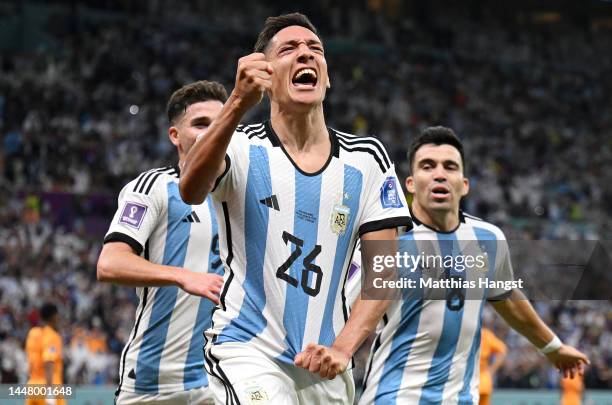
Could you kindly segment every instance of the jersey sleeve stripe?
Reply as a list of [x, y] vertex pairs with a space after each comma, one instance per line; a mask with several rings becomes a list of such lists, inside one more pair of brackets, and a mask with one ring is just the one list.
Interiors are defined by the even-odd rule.
[[146, 185], [149, 178], [156, 173], [164, 172], [165, 171], [169, 171], [173, 167], [166, 167], [162, 168], [152, 169], [142, 173], [137, 177], [136, 183], [132, 191], [135, 192], [142, 193], [142, 191]]
[[342, 134], [338, 134], [338, 138], [339, 138], [347, 145], [359, 145], [361, 144], [372, 145], [376, 150], [382, 157], [384, 161], [386, 166], [391, 166], [391, 161], [382, 143], [375, 138], [371, 137], [358, 137], [352, 138]]
[[104, 239], [104, 244], [111, 242], [122, 242], [128, 244], [139, 256], [143, 250], [143, 246], [135, 239], [128, 235], [118, 232], [114, 232], [107, 235]]
[[366, 147], [352, 146], [348, 146], [344, 144], [342, 139], [338, 138], [339, 142], [339, 146], [349, 152], [364, 152], [372, 155], [378, 164], [382, 172], [384, 173], [390, 168], [385, 166], [381, 160], [379, 155], [375, 151], [370, 148]]
[[[161, 175], [161, 173], [157, 173], [159, 174], [154, 175], [148, 185], [148, 186], [143, 194], [148, 195], [155, 182]], [[144, 188], [144, 185], [143, 186]]]
[[161, 168], [156, 170], [146, 178], [138, 191], [140, 193], [148, 194], [156, 180], [160, 177], [162, 173], [169, 174], [176, 169], [172, 167]]
[[145, 176], [155, 170], [156, 169], [151, 169], [153, 170], [150, 170], [140, 174], [137, 178], [137, 181], [132, 191], [135, 193], [141, 184]]
[[401, 217], [397, 217], [387, 218], [376, 221], [368, 222], [361, 225], [359, 229], [359, 234], [360, 238], [363, 234], [370, 232], [386, 229], [397, 228], [395, 227], [406, 226], [410, 230], [413, 226], [411, 218], [408, 216], [403, 216]]

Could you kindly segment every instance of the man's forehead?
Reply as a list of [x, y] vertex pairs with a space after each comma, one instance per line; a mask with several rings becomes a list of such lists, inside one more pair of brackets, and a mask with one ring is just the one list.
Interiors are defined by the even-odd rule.
[[417, 162], [425, 159], [430, 159], [435, 161], [454, 160], [461, 163], [461, 156], [459, 150], [453, 146], [448, 144], [443, 144], [439, 145], [433, 144], [424, 144], [416, 151], [415, 156]]
[[284, 43], [286, 42], [303, 40], [308, 41], [315, 41], [321, 43], [319, 37], [312, 31], [305, 27], [295, 25], [293, 26], [285, 27], [276, 33], [272, 38], [270, 42], [273, 45]]
[[218, 100], [208, 100], [194, 103], [188, 106], [183, 117], [184, 118], [192, 119], [196, 117], [207, 116], [216, 116], [223, 106], [222, 102]]

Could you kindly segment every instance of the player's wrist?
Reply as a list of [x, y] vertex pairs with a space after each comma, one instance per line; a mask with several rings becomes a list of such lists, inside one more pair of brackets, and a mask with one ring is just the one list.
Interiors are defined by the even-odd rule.
[[541, 353], [545, 355], [558, 351], [563, 345], [562, 341], [560, 340], [558, 336], [554, 335], [553, 334], [553, 338], [544, 346], [540, 348], [539, 347], [540, 354]]
[[348, 359], [350, 359], [353, 355], [354, 353], [349, 349], [346, 346], [342, 345], [343, 346], [333, 343], [335, 344], [332, 344], [331, 348], [341, 353]]
[[226, 104], [229, 104], [231, 106], [231, 110], [241, 115], [245, 114], [245, 113], [253, 106], [249, 104], [247, 95], [243, 94], [237, 90], [235, 88], [228, 98]]
[[171, 280], [172, 284], [182, 289], [184, 287], [185, 281], [185, 277], [184, 270], [183, 270], [179, 268], [175, 268], [175, 271], [169, 272], [170, 282]]

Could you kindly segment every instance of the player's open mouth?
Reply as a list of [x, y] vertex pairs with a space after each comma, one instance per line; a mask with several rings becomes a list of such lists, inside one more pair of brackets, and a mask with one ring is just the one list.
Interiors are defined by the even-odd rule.
[[317, 83], [317, 74], [315, 70], [310, 68], [302, 68], [297, 71], [294, 75], [292, 79], [292, 83], [297, 87], [315, 87]]
[[437, 199], [442, 199], [447, 198], [450, 193], [448, 189], [446, 187], [442, 186], [436, 186], [432, 188], [431, 192], [433, 197]]

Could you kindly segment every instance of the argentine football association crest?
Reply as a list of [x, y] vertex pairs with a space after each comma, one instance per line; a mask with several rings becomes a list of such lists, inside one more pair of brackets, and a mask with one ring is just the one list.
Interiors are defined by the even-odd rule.
[[343, 235], [347, 228], [350, 212], [350, 208], [344, 205], [340, 204], [336, 204], [333, 208], [330, 222], [331, 230], [335, 233], [339, 235]]

